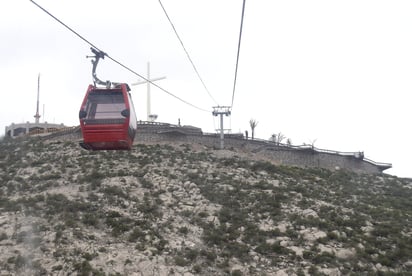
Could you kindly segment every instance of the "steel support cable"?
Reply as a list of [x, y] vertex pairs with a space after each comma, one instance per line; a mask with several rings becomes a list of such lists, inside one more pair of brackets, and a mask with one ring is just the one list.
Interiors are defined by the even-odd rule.
[[100, 50], [98, 47], [82, 36], [63, 22], [49, 12], [38, 4], [33, 0], [29, 0], [31, 2], [58, 22], [77, 36], [92, 47], [100, 52], [105, 56], [111, 60], [125, 69], [153, 85], [169, 95], [173, 97], [190, 106], [202, 111], [209, 113], [210, 111], [207, 110], [199, 107], [188, 102], [170, 92], [153, 82], [141, 75], [136, 72], [130, 68], [113, 58], [106, 53]]
[[199, 107], [175, 95], [157, 84], [144, 77], [136, 72], [130, 68], [124, 65], [118, 61], [108, 55], [107, 56], [108, 58], [122, 67], [132, 73], [141, 78], [145, 81], [150, 83], [151, 84], [164, 92], [169, 95], [192, 107], [205, 112], [210, 113], [210, 111]]
[[210, 97], [215, 103], [217, 105], [219, 105], [212, 95], [211, 94], [200, 75], [194, 63], [191, 58], [178, 33], [167, 12], [161, 1], [162, 0], [159, 0], [159, 3], [163, 10], [165, 15], [174, 31], [174, 32], [187, 56], [193, 68], [202, 84], [204, 88]]
[[236, 64], [235, 71], [233, 88], [232, 97], [231, 108], [233, 108], [234, 97], [236, 89], [237, 76], [239, 59], [240, 50], [242, 34], [243, 24], [244, 14], [245, 8], [245, 4], [246, 0], [243, 0], [242, 12], [241, 16], [241, 20], [239, 36], [238, 46]]

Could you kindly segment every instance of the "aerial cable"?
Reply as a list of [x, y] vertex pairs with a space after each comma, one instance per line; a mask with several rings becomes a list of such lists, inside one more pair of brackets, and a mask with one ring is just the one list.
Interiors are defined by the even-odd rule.
[[231, 109], [233, 107], [234, 97], [236, 88], [237, 76], [238, 67], [240, 50], [242, 34], [243, 24], [244, 14], [245, 8], [245, 4], [246, 0], [243, 0], [243, 5], [242, 9], [241, 20], [239, 36], [238, 47], [236, 64], [235, 71], [233, 88], [232, 97]]
[[197, 109], [208, 113], [211, 112], [207, 110], [199, 107], [190, 103], [175, 95], [148, 79], [144, 77], [125, 65], [110, 56], [106, 53], [102, 51], [96, 46], [77, 32], [64, 23], [45, 9], [38, 4], [33, 0], [29, 0], [31, 2], [58, 22], [77, 36], [96, 50], [102, 55], [105, 56], [114, 62], [130, 72], [141, 78], [145, 81], [148, 82], [161, 90], [171, 96], [179, 100], [184, 103]]
[[101, 52], [104, 54], [105, 54], [104, 52], [100, 50], [100, 49], [85, 38], [71, 28], [53, 15], [49, 12], [34, 1], [32, 0], [30, 0], [30, 1], [43, 11], [46, 13], [58, 22], [69, 30], [76, 35], [81, 39], [94, 48], [100, 52]]
[[211, 112], [207, 110], [199, 107], [190, 103], [175, 95], [170, 92], [157, 84], [139, 74], [130, 68], [124, 65], [118, 61], [107, 55], [108, 58], [122, 67], [132, 73], [138, 76], [144, 80], [144, 81], [148, 82], [164, 92], [173, 97], [188, 105], [193, 107], [201, 111], [203, 111], [209, 113]]
[[210, 92], [206, 86], [197, 69], [189, 54], [180, 37], [177, 31], [168, 14], [166, 10], [161, 1], [162, 0], [159, 0], [159, 3], [163, 10], [170, 24], [174, 31], [174, 32], [187, 56], [193, 68], [202, 84], [204, 88], [210, 97], [215, 103], [217, 105], [219, 105]]

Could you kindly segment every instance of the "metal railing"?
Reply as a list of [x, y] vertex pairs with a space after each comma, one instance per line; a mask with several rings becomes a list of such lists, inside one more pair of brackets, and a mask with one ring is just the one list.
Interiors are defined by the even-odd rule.
[[[305, 151], [310, 151], [314, 153], [321, 153], [337, 155], [341, 156], [352, 157], [359, 160], [362, 160], [373, 165], [383, 168], [392, 168], [392, 163], [377, 162], [367, 158], [364, 156], [364, 152], [345, 152], [326, 149], [317, 148], [312, 145], [306, 145], [308, 144], [300, 145], [294, 145], [281, 143], [267, 140], [258, 138], [250, 139], [245, 139], [242, 133], [236, 134], [225, 134], [225, 137], [232, 139], [242, 139], [246, 141], [255, 142], [269, 146], [274, 147], [285, 149]], [[219, 134], [213, 133], [204, 133], [203, 135], [216, 136]]]

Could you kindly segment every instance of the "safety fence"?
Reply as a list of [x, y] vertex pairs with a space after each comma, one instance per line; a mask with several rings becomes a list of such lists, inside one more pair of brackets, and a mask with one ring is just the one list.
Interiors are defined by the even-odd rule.
[[[306, 151], [314, 153], [320, 153], [336, 155], [355, 158], [356, 159], [362, 160], [378, 167], [385, 168], [392, 168], [392, 163], [377, 162], [367, 158], [364, 156], [364, 152], [345, 152], [333, 150], [325, 149], [318, 148], [312, 145], [306, 145], [308, 144], [300, 145], [295, 145], [282, 143], [258, 138], [250, 139], [246, 139], [242, 133], [236, 134], [229, 134], [231, 133], [223, 135], [227, 138], [234, 139], [242, 139], [252, 143], [258, 143], [258, 144], [279, 149], [287, 150]], [[203, 135], [213, 137], [218, 137], [221, 135], [217, 133], [203, 133]]]

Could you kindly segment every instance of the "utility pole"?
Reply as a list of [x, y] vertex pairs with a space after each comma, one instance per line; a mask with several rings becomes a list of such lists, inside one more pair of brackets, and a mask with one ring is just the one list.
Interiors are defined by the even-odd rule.
[[154, 121], [157, 117], [157, 115], [153, 114], [151, 114], [151, 101], [150, 88], [151, 82], [153, 82], [159, 80], [165, 79], [167, 77], [160, 77], [151, 79], [150, 76], [150, 62], [147, 62], [147, 76], [146, 80], [136, 82], [131, 84], [134, 85], [147, 84], [147, 121]]
[[223, 119], [223, 115], [229, 116], [231, 114], [230, 107], [228, 106], [217, 106], [212, 108], [214, 109], [212, 113], [215, 117], [216, 116], [220, 115], [220, 149], [224, 149], [224, 136]]

